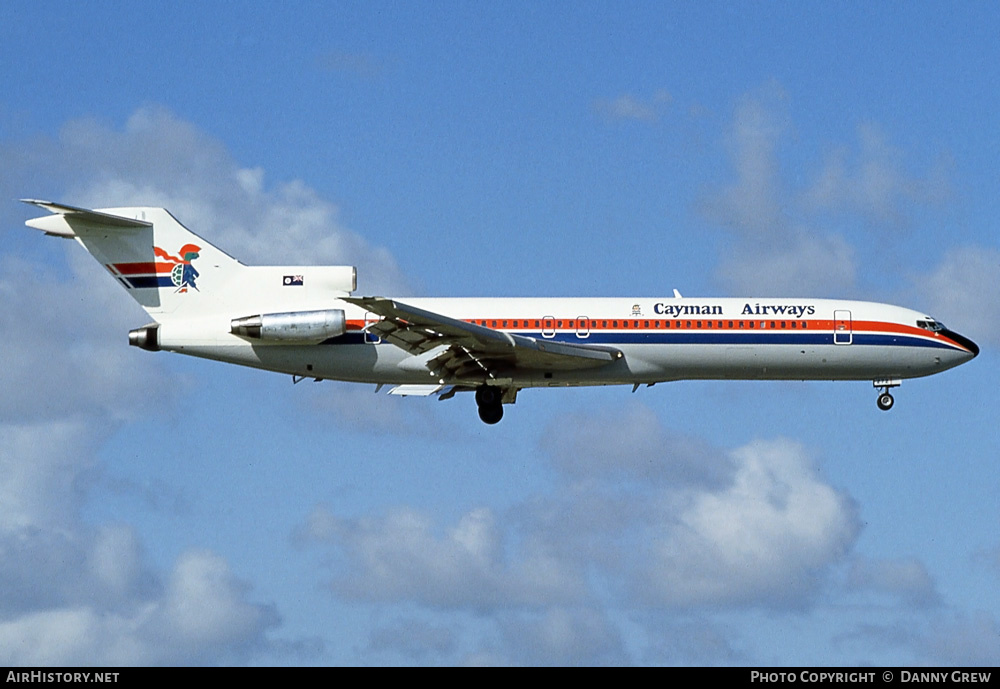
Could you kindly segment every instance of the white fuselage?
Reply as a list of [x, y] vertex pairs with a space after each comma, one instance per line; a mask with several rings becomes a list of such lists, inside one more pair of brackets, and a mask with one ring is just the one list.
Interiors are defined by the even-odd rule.
[[510, 370], [498, 381], [475, 375], [458, 380], [436, 380], [424, 364], [431, 356], [414, 356], [365, 332], [380, 317], [338, 300], [331, 300], [330, 308], [343, 308], [347, 315], [347, 333], [318, 345], [250, 342], [230, 333], [230, 315], [162, 322], [159, 338], [162, 349], [302, 376], [379, 384], [480, 384], [488, 382], [520, 388], [552, 386], [632, 384], [691, 379], [893, 380], [932, 375], [975, 357], [974, 344], [949, 330], [919, 327], [931, 318], [910, 309], [870, 302], [809, 299], [669, 298], [497, 298], [405, 299], [409, 305], [504, 332], [560, 342], [611, 346], [625, 355], [610, 365], [582, 370]]

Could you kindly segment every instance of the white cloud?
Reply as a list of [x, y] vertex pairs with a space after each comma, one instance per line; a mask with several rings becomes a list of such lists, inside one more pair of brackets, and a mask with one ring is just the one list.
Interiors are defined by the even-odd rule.
[[650, 408], [640, 404], [632, 404], [620, 410], [612, 410], [600, 414], [586, 413], [569, 413], [550, 424], [543, 434], [542, 448], [549, 453], [558, 469], [574, 480], [592, 479], [620, 481], [625, 478], [644, 483], [719, 486], [732, 478], [733, 463], [725, 453], [697, 439], [673, 435], [666, 432]]
[[74, 205], [100, 207], [139, 205], [166, 207], [183, 224], [223, 250], [250, 264], [357, 265], [361, 291], [397, 294], [406, 291], [406, 282], [390, 252], [372, 245], [339, 223], [337, 207], [298, 179], [268, 186], [263, 169], [241, 167], [219, 141], [161, 108], [145, 108], [134, 112], [120, 132], [91, 119], [67, 123], [49, 155], [58, 157], [67, 171], [69, 185], [64, 201]]
[[247, 601], [248, 587], [236, 580], [221, 557], [201, 550], [183, 554], [165, 582], [146, 563], [141, 543], [133, 528], [125, 524], [88, 525], [81, 517], [98, 464], [95, 454], [108, 430], [98, 430], [92, 417], [74, 421], [48, 421], [27, 425], [0, 424], [0, 663], [12, 665], [114, 665], [215, 662], [264, 643], [264, 634], [277, 620], [272, 609]]
[[0, 296], [5, 306], [0, 312], [0, 338], [4, 343], [6, 357], [18, 365], [0, 367], [0, 386], [9, 393], [0, 397], [0, 419], [21, 420], [60, 419], [77, 414], [100, 415], [104, 421], [120, 421], [169, 400], [184, 385], [184, 381], [168, 381], [155, 359], [127, 346], [126, 331], [150, 320], [113, 280], [107, 279], [102, 269], [74, 243], [45, 239], [69, 250], [72, 280], [60, 280], [54, 270], [27, 260], [5, 256], [0, 262]]
[[[654, 639], [665, 624], [662, 618], [644, 611], [688, 612], [759, 607], [782, 610], [808, 608], [849, 552], [860, 529], [853, 501], [822, 480], [805, 448], [789, 440], [755, 441], [734, 450], [721, 450], [666, 432], [657, 417], [640, 404], [626, 410], [568, 414], [553, 420], [543, 445], [557, 472], [551, 491], [526, 498], [500, 514], [487, 507], [472, 507], [452, 525], [410, 508], [400, 508], [383, 515], [346, 519], [323, 507], [315, 508], [301, 531], [311, 541], [330, 549], [334, 595], [351, 600], [403, 605], [449, 613], [467, 611], [495, 625], [502, 643], [478, 649], [469, 662], [504, 663], [627, 663], [622, 624], [609, 611], [623, 610]], [[646, 653], [673, 662], [704, 658], [720, 650], [734, 659], [739, 655], [712, 627], [692, 622], [705, 633], [672, 653], [651, 641]], [[575, 429], [573, 434], [559, 435], [559, 427]]]
[[1000, 664], [1000, 626], [994, 616], [984, 612], [936, 621], [918, 644], [919, 657], [931, 663], [944, 666], [961, 665], [988, 667], [993, 667]]
[[[728, 147], [735, 180], [710, 192], [701, 200], [701, 210], [708, 220], [728, 231], [730, 239], [722, 250], [716, 277], [728, 289], [765, 296], [784, 294], [848, 295], [855, 291], [860, 265], [853, 244], [836, 230], [847, 218], [872, 236], [884, 235], [906, 225], [920, 210], [943, 203], [951, 196], [947, 163], [936, 163], [920, 174], [907, 170], [901, 152], [893, 148], [875, 124], [860, 125], [856, 147], [837, 147], [813, 175], [808, 170], [795, 176], [782, 171], [780, 151], [792, 131], [786, 96], [780, 86], [773, 82], [739, 100], [728, 134]], [[804, 177], [814, 180], [806, 187], [797, 186], [792, 180]]]
[[[951, 195], [946, 166], [942, 163], [929, 169], [924, 177], [913, 176], [904, 169], [903, 154], [890, 145], [886, 136], [876, 124], [866, 123], [858, 126], [858, 146], [854, 152], [845, 147], [832, 151], [812, 186], [803, 192], [802, 199], [807, 208], [858, 213], [876, 224], [897, 226], [906, 224], [915, 207], [943, 203]], [[855, 159], [851, 165], [852, 154]]]
[[457, 647], [456, 632], [445, 626], [428, 623], [417, 619], [409, 618], [396, 621], [373, 630], [369, 639], [368, 650], [378, 653], [388, 652], [401, 654], [413, 660], [422, 660], [430, 656], [440, 659], [454, 652]]
[[737, 251], [724, 254], [716, 271], [723, 281], [737, 291], [762, 297], [773, 296], [808, 296], [830, 292], [835, 287], [849, 291], [855, 282], [857, 269], [856, 254], [852, 246], [838, 235], [822, 236], [803, 231], [790, 231], [788, 237], [779, 242], [762, 244], [745, 243]]
[[65, 666], [183, 664], [187, 665], [217, 661], [221, 658], [237, 659], [248, 650], [264, 644], [263, 633], [277, 622], [272, 608], [245, 601], [245, 586], [233, 579], [226, 564], [216, 555], [200, 551], [183, 554], [175, 567], [164, 595], [150, 598], [136, 597], [126, 605], [121, 600], [115, 608], [94, 605], [92, 601], [82, 600], [0, 619], [0, 662], [9, 665]]
[[785, 93], [773, 81], [756, 95], [744, 97], [737, 106], [729, 135], [729, 149], [735, 175], [733, 183], [711, 193], [702, 200], [701, 209], [709, 220], [727, 229], [735, 240], [723, 250], [717, 276], [729, 289], [763, 296], [785, 294], [826, 293], [853, 289], [857, 269], [853, 250], [841, 237], [823, 232], [795, 215], [794, 191], [785, 184], [779, 165], [778, 148], [789, 126]]
[[487, 508], [478, 508], [463, 515], [456, 524], [440, 533], [429, 515], [409, 508], [399, 508], [382, 517], [342, 519], [321, 507], [313, 511], [303, 532], [307, 537], [332, 545], [346, 556], [346, 570], [335, 572], [334, 590], [350, 598], [379, 601], [413, 601], [433, 607], [491, 609], [499, 605], [535, 606], [574, 598], [581, 593], [583, 585], [578, 572], [565, 569], [561, 563], [542, 552], [534, 552], [529, 545], [524, 546], [516, 559], [507, 555], [504, 536], [492, 511]]
[[502, 618], [500, 626], [505, 643], [506, 652], [514, 662], [530, 665], [554, 665], [558, 666], [577, 665], [595, 666], [628, 664], [628, 660], [620, 630], [611, 622], [603, 611], [588, 607], [572, 608], [552, 607], [540, 614], [532, 616], [519, 615]]
[[823, 582], [826, 570], [846, 554], [858, 534], [859, 526], [852, 501], [821, 480], [804, 448], [795, 442], [781, 440], [753, 442], [730, 453], [737, 466], [734, 483], [720, 491], [696, 493], [678, 509], [676, 500], [663, 501], [664, 514], [649, 564], [642, 578], [642, 595], [672, 605], [734, 605], [793, 606], [802, 604]]
[[186, 658], [203, 654], [211, 660], [213, 648], [238, 646], [261, 641], [262, 631], [277, 622], [277, 614], [269, 607], [256, 605], [245, 601], [249, 586], [235, 579], [224, 559], [210, 551], [198, 550], [182, 554], [177, 563], [166, 587], [165, 595], [158, 605], [156, 622], [153, 626], [168, 644], [181, 645]]
[[848, 572], [847, 583], [850, 592], [863, 592], [867, 591], [892, 596], [910, 606], [926, 606], [938, 603], [940, 599], [930, 575], [922, 563], [914, 559], [877, 559], [855, 558]]
[[[213, 663], [231, 661], [267, 643], [266, 635], [278, 621], [272, 607], [251, 602], [249, 585], [238, 580], [220, 555], [200, 550], [183, 553], [168, 571], [156, 571], [147, 561], [139, 534], [127, 523], [88, 523], [82, 516], [104, 469], [98, 457], [106, 438], [147, 411], [170, 414], [174, 398], [191, 382], [167, 373], [162, 359], [127, 346], [125, 332], [150, 320], [77, 244], [26, 233], [20, 244], [36, 240], [47, 262], [6, 255], [0, 263], [0, 333], [6, 358], [17, 363], [0, 369], [0, 384], [6, 392], [0, 401], [0, 663], [51, 665]], [[390, 281], [399, 276], [392, 262], [336, 223], [336, 209], [298, 182], [267, 190], [261, 171], [239, 169], [219, 143], [160, 110], [139, 111], [121, 133], [87, 120], [68, 124], [57, 142], [38, 142], [0, 150], [24, 167], [60, 159], [69, 191], [61, 200], [82, 205], [124, 205], [174, 199], [205, 211], [204, 219], [232, 233], [225, 238], [264, 255], [269, 234], [276, 237], [269, 260], [294, 260], [296, 250], [311, 262], [310, 247], [326, 257], [347, 253], [382, 266]], [[59, 263], [64, 250], [68, 272], [48, 266]]]

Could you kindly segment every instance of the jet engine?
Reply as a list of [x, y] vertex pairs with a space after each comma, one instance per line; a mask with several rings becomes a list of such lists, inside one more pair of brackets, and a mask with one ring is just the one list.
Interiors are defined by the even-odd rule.
[[160, 351], [159, 340], [159, 324], [152, 324], [141, 328], [134, 329], [129, 332], [129, 344], [143, 349], [149, 351]]
[[336, 337], [346, 332], [346, 318], [344, 310], [338, 309], [261, 314], [238, 318], [231, 320], [231, 332], [238, 336], [266, 341], [297, 343], [318, 342], [331, 337]]

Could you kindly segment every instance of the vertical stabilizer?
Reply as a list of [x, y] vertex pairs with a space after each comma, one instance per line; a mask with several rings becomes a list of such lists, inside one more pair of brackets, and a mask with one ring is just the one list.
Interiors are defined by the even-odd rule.
[[27, 225], [51, 235], [75, 239], [154, 317], [181, 311], [189, 315], [212, 311], [216, 306], [214, 295], [220, 294], [222, 287], [245, 268], [241, 263], [187, 229], [163, 208], [138, 207], [91, 210], [43, 201], [25, 200], [54, 214], [27, 221]]

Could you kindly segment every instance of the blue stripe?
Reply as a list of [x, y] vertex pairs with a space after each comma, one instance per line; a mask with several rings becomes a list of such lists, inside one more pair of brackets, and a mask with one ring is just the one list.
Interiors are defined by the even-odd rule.
[[148, 288], [171, 287], [175, 286], [170, 276], [140, 276], [138, 277], [128, 277], [124, 279], [130, 283], [133, 288]]
[[[554, 341], [577, 344], [623, 345], [627, 344], [692, 345], [757, 345], [818, 346], [835, 344], [832, 332], [808, 332], [748, 331], [740, 332], [703, 330], [699, 331], [648, 332], [592, 332], [588, 338], [577, 338], [574, 332], [556, 334], [553, 338], [543, 338], [538, 331], [519, 332], [515, 334], [535, 338], [541, 342]], [[958, 348], [952, 344], [939, 340], [896, 334], [881, 334], [853, 333], [853, 344], [837, 345], [842, 347], [859, 346], [881, 346], [924, 347], [954, 350]], [[319, 344], [361, 344], [366, 341], [361, 333], [353, 332], [325, 340]]]

